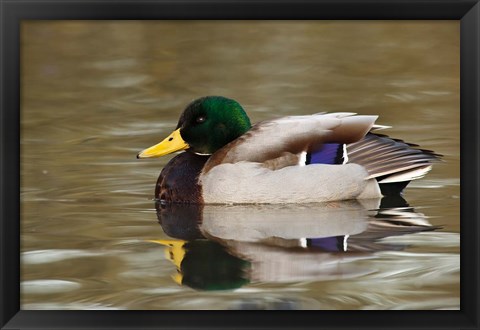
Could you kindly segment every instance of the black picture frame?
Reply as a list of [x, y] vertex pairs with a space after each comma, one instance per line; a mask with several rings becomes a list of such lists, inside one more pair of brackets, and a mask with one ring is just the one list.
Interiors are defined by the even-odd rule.
[[[179, 0], [175, 1], [133, 0], [114, 1], [100, 0], [25, 0], [0, 0], [1, 22], [1, 68], [2, 76], [0, 90], [1, 110], [0, 114], [1, 132], [0, 162], [1, 176], [0, 226], [1, 248], [0, 324], [2, 329], [72, 329], [76, 328], [117, 329], [185, 329], [206, 328], [229, 329], [307, 328], [324, 329], [339, 328], [366, 329], [479, 329], [479, 323], [479, 213], [479, 167], [480, 123], [479, 119], [480, 5], [477, 0], [307, 0], [254, 1], [250, 0]], [[263, 19], [343, 19], [347, 20], [398, 19], [460, 20], [461, 28], [461, 256], [461, 308], [457, 311], [91, 311], [20, 311], [20, 243], [20, 193], [20, 59], [20, 21], [29, 19], [53, 20], [60, 19]]]

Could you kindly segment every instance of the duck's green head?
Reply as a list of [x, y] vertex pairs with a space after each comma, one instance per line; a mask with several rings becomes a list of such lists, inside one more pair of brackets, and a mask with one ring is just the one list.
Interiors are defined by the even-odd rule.
[[137, 158], [143, 158], [158, 157], [169, 154], [176, 151], [188, 149], [193, 152], [199, 154], [212, 154], [222, 147], [240, 136], [249, 130], [251, 126], [249, 118], [239, 103], [231, 99], [219, 96], [208, 96], [196, 100], [189, 104], [180, 117], [176, 130], [158, 144], [144, 150], [137, 155]]

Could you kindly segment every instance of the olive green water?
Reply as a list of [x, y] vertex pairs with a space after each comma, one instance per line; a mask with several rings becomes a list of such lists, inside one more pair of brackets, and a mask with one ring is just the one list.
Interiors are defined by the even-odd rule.
[[[21, 309], [458, 309], [460, 304], [459, 217], [460, 190], [459, 181], [459, 25], [457, 21], [356, 22], [352, 21], [268, 22], [195, 22], [185, 21], [73, 22], [24, 22], [21, 28]], [[158, 173], [172, 156], [150, 160], [135, 160], [136, 152], [160, 141], [175, 127], [179, 115], [188, 102], [203, 95], [222, 95], [237, 99], [245, 107], [253, 122], [285, 115], [341, 111], [380, 115], [377, 123], [394, 126], [385, 133], [443, 154], [445, 159], [424, 178], [411, 183], [403, 195], [410, 208], [400, 201], [379, 205], [380, 201], [336, 203], [302, 206], [208, 207], [202, 210], [183, 207], [154, 209], [153, 192]]]

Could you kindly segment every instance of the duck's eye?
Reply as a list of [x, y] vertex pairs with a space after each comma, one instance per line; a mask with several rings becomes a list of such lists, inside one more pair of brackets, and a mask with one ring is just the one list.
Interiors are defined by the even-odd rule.
[[196, 123], [200, 124], [201, 123], [205, 122], [206, 119], [205, 116], [200, 116], [196, 118]]

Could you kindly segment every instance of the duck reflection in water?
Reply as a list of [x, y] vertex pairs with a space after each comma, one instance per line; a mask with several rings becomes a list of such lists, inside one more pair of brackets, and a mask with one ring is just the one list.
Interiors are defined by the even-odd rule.
[[315, 204], [255, 205], [205, 205], [156, 202], [157, 217], [164, 232], [173, 239], [151, 241], [165, 246], [166, 257], [178, 267], [173, 279], [178, 283], [199, 290], [233, 290], [250, 283], [292, 283], [306, 281], [321, 281], [359, 277], [376, 271], [360, 265], [354, 261], [375, 257], [375, 252], [406, 249], [406, 245], [381, 242], [388, 237], [438, 229], [430, 224], [421, 213], [417, 213], [400, 195], [374, 199], [332, 202]]

